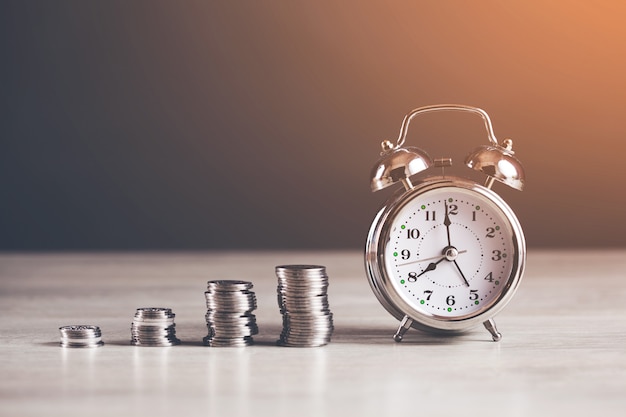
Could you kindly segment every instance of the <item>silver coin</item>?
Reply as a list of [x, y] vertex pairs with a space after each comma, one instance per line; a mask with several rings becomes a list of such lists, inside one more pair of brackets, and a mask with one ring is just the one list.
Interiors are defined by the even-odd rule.
[[275, 271], [277, 275], [287, 274], [288, 275], [294, 275], [303, 274], [307, 275], [322, 274], [326, 274], [326, 266], [317, 265], [297, 264], [291, 265], [280, 265], [275, 267]]
[[101, 339], [102, 334], [100, 328], [94, 325], [67, 325], [59, 328], [61, 337], [60, 340], [60, 346], [67, 348], [88, 348], [99, 347], [104, 344]]
[[252, 335], [258, 334], [258, 327], [256, 323], [256, 316], [251, 312], [257, 308], [257, 301], [255, 293], [251, 289], [254, 285], [249, 281], [232, 280], [216, 280], [208, 281], [205, 296], [207, 311], [205, 318], [207, 325], [208, 335], [203, 338], [203, 343], [208, 346], [223, 347], [234, 347], [247, 346], [252, 343]]
[[130, 344], [134, 346], [175, 346], [180, 344], [182, 342], [178, 339], [147, 339], [149, 340], [140, 339], [134, 338], [136, 339], [131, 339]]
[[100, 341], [91, 343], [76, 343], [65, 341], [61, 341], [59, 346], [66, 348], [93, 348], [100, 347], [104, 345], [104, 342]]
[[176, 325], [174, 322], [175, 315], [170, 308], [156, 307], [145, 307], [137, 309], [131, 324], [131, 345], [140, 346], [150, 346], [159, 347], [172, 346], [180, 344], [180, 340], [176, 336]]
[[277, 342], [278, 347], [279, 346], [288, 347], [320, 347], [325, 345], [329, 343], [331, 341], [329, 340], [316, 341], [298, 342], [291, 342], [293, 341], [279, 339]]
[[173, 315], [173, 311], [169, 308], [155, 307], [145, 307], [136, 309], [136, 314], [146, 317], [147, 316], [152, 316], [156, 317]]
[[283, 341], [288, 342], [293, 344], [298, 343], [302, 344], [321, 343], [328, 343], [332, 338], [328, 335], [287, 335], [281, 334], [279, 339]]
[[287, 297], [283, 295], [278, 295], [277, 300], [280, 306], [291, 308], [308, 308], [313, 309], [320, 308], [327, 308], [329, 305], [329, 301], [327, 296], [325, 295], [310, 297]]
[[59, 328], [61, 333], [75, 333], [73, 332], [82, 333], [98, 333], [101, 331], [99, 327], [94, 325], [67, 325]]
[[256, 318], [254, 314], [250, 314], [245, 316], [236, 316], [212, 315], [207, 313], [205, 316], [207, 323], [216, 323], [231, 324], [246, 323], [255, 322]]
[[249, 303], [244, 304], [240, 304], [234, 303], [227, 305], [218, 304], [212, 303], [207, 303], [207, 311], [227, 313], [233, 313], [250, 312], [256, 309], [257, 305], [256, 303], [248, 304]]
[[316, 265], [282, 265], [275, 268], [278, 283], [277, 290], [277, 302], [283, 318], [283, 329], [277, 342], [279, 346], [308, 347], [322, 346], [329, 343], [334, 328], [333, 319], [328, 300], [329, 279], [324, 266]]
[[207, 289], [210, 291], [233, 292], [234, 291], [243, 291], [250, 290], [254, 286], [251, 282], [239, 280], [212, 280], [207, 282]]
[[212, 338], [238, 338], [257, 335], [258, 333], [258, 328], [247, 327], [249, 328], [238, 329], [235, 333], [230, 329], [226, 329], [222, 330], [216, 329], [210, 329], [207, 337]]
[[253, 341], [252, 337], [247, 336], [239, 338], [218, 338], [206, 337], [202, 340], [206, 346], [215, 347], [244, 347], [252, 345]]

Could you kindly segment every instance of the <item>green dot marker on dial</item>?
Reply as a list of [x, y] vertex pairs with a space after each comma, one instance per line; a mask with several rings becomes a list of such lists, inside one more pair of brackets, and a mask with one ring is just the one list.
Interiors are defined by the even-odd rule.
[[420, 304], [424, 304], [426, 302], [424, 300], [420, 300]]
[[402, 284], [405, 284], [405, 280], [400, 280], [401, 285]]
[[453, 309], [449, 307], [447, 310], [449, 312], [453, 311], [451, 310]]
[[397, 257], [398, 255], [397, 251], [396, 253], [395, 251], [393, 254], [394, 257]]

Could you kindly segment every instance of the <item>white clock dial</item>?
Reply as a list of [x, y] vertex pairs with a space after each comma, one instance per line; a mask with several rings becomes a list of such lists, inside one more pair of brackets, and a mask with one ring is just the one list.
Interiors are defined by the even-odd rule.
[[517, 257], [514, 233], [510, 222], [506, 215], [492, 200], [473, 190], [451, 186], [444, 186], [418, 194], [404, 203], [387, 219], [388, 235], [384, 241], [383, 262], [389, 280], [402, 299], [415, 310], [427, 316], [449, 320], [475, 316], [488, 309], [498, 301], [512, 279]]

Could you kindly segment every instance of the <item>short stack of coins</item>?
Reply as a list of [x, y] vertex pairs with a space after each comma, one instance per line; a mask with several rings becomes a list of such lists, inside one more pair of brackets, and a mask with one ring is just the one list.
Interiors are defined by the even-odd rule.
[[254, 342], [252, 336], [258, 333], [258, 327], [256, 323], [256, 316], [251, 312], [257, 308], [256, 294], [251, 290], [253, 286], [251, 282], [235, 280], [214, 280], [208, 281], [205, 295], [207, 312], [205, 317], [209, 334], [203, 339], [205, 346], [218, 347], [241, 347], [250, 345]]
[[160, 347], [171, 346], [180, 344], [180, 340], [176, 338], [176, 333], [174, 320], [175, 315], [170, 308], [151, 307], [147, 308], [138, 308], [135, 314], [131, 327], [131, 345], [142, 346], [156, 346]]
[[101, 331], [99, 327], [94, 325], [69, 325], [58, 328], [61, 335], [60, 346], [67, 348], [88, 348], [99, 347], [103, 345], [101, 338]]
[[325, 267], [316, 265], [284, 265], [275, 267], [278, 280], [278, 302], [283, 318], [283, 330], [278, 341], [278, 345], [294, 347], [313, 347], [322, 346], [329, 343], [334, 328], [332, 314], [329, 307], [327, 291], [329, 283]]

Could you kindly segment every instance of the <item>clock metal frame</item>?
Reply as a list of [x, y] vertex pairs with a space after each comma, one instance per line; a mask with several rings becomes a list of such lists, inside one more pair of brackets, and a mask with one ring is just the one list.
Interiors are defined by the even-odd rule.
[[[526, 246], [523, 232], [520, 223], [513, 211], [500, 196], [491, 190], [472, 181], [461, 178], [448, 176], [444, 177], [432, 177], [425, 179], [409, 190], [402, 190], [392, 196], [377, 213], [368, 234], [365, 251], [365, 266], [371, 288], [379, 301], [388, 312], [402, 322], [395, 341], [402, 340], [402, 334], [410, 327], [431, 332], [451, 334], [462, 332], [482, 322], [492, 334], [494, 340], [499, 340], [501, 336], [496, 330], [492, 318], [508, 304], [520, 283], [524, 271], [526, 259]], [[386, 271], [384, 259], [385, 253], [384, 248], [390, 237], [391, 221], [399, 210], [414, 199], [427, 192], [441, 187], [455, 187], [473, 191], [492, 202], [504, 215], [509, 223], [514, 250], [511, 273], [497, 298], [478, 313], [455, 317], [445, 317], [428, 314], [415, 308], [398, 293], [391, 281], [394, 277]]]

